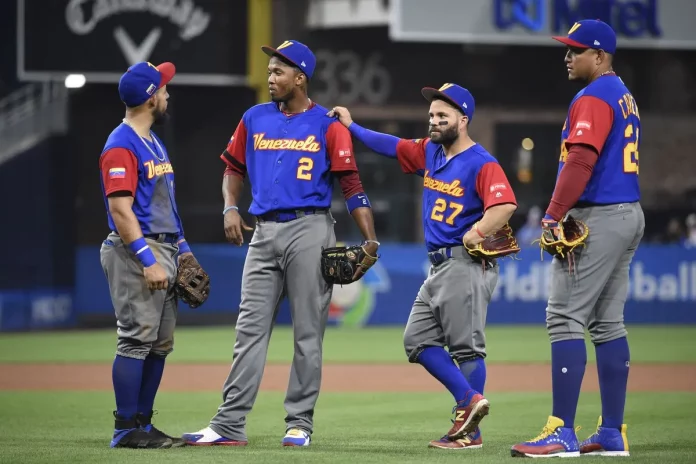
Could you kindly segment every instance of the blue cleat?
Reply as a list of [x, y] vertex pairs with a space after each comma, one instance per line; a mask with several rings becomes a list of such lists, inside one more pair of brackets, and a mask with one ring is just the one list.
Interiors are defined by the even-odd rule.
[[602, 418], [600, 415], [596, 432], [580, 444], [580, 453], [584, 455], [605, 456], [617, 457], [618, 456], [629, 456], [629, 447], [626, 433], [627, 429], [627, 424], [622, 424], [620, 429], [602, 427]]
[[533, 458], [550, 457], [580, 457], [579, 445], [574, 428], [564, 427], [564, 422], [559, 418], [550, 415], [547, 422], [540, 435], [529, 441], [514, 445], [511, 449], [511, 457], [529, 457]]

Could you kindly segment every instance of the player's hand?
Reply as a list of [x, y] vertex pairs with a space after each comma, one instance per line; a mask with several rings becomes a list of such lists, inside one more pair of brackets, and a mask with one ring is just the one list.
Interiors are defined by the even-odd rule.
[[548, 215], [545, 215], [541, 222], [542, 230], [542, 235], [546, 237], [546, 240], [552, 242], [558, 239], [560, 232], [559, 223]]
[[[365, 253], [373, 257], [377, 257], [378, 248], [378, 244], [371, 241], [363, 244], [362, 246]], [[356, 280], [362, 277], [366, 272], [366, 268], [365, 270], [362, 266], [358, 266], [353, 276], [353, 280]]]
[[336, 106], [330, 111], [326, 114], [330, 117], [336, 117], [347, 129], [353, 121], [350, 113], [346, 107]]
[[254, 229], [247, 225], [237, 210], [231, 209], [224, 215], [224, 230], [226, 238], [229, 242], [241, 246], [244, 242], [243, 231], [251, 231]]
[[463, 237], [462, 241], [465, 246], [470, 248], [475, 246], [484, 241], [484, 238], [479, 235], [473, 227], [467, 231]]
[[144, 267], [144, 274], [147, 285], [150, 290], [160, 290], [168, 288], [168, 278], [166, 272], [160, 264], [156, 262], [156, 263], [148, 267]]
[[185, 253], [179, 254], [178, 258], [177, 259], [177, 268], [180, 263], [182, 258], [182, 257], [189, 256], [193, 256], [193, 253], [191, 252], [187, 252]]

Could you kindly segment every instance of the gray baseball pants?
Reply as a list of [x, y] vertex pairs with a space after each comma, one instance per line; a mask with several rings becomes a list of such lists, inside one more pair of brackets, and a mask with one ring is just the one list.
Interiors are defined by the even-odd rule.
[[572, 273], [567, 259], [553, 258], [551, 290], [546, 313], [547, 327], [551, 342], [572, 339], [584, 339], [584, 328], [588, 329], [593, 343], [598, 344], [607, 342], [623, 337], [627, 334], [624, 324], [624, 308], [628, 291], [630, 264], [644, 234], [645, 220], [641, 205], [637, 202], [602, 206], [595, 206], [571, 209], [569, 214], [585, 223], [590, 230], [585, 247], [576, 247]]
[[173, 351], [174, 333], [177, 316], [177, 297], [173, 291], [177, 273], [176, 258], [178, 251], [177, 245], [147, 238], [146, 241], [152, 250], [158, 262], [164, 269], [169, 279], [168, 289], [162, 290], [151, 290], [147, 288], [142, 265], [118, 234], [112, 232], [102, 244], [100, 251], [100, 261], [108, 283], [112, 302], [117, 320], [117, 355], [139, 359], [144, 359], [151, 353], [156, 356], [165, 357]]
[[429, 346], [438, 346], [447, 347], [451, 356], [460, 364], [477, 357], [486, 358], [485, 326], [488, 306], [498, 280], [500, 266], [495, 262], [488, 263], [485, 268], [481, 263], [473, 260], [463, 247], [454, 247], [452, 253], [452, 257], [440, 264], [431, 266], [427, 277], [420, 289], [411, 310], [404, 334], [404, 348], [410, 362], [416, 362], [421, 351]]
[[236, 338], [231, 369], [223, 388], [223, 401], [209, 426], [218, 434], [233, 440], [247, 441], [245, 428], [246, 418], [255, 402], [263, 375], [269, 342], [280, 302], [285, 296], [289, 298], [294, 337], [294, 354], [284, 406], [286, 410], [286, 430], [298, 427], [312, 434], [314, 410], [320, 390], [322, 367], [322, 345], [333, 287], [322, 278], [320, 264], [322, 247], [335, 247], [334, 219], [328, 211], [317, 214], [310, 214], [288, 222], [258, 221], [251, 241], [243, 270], [240, 308], [236, 326]]

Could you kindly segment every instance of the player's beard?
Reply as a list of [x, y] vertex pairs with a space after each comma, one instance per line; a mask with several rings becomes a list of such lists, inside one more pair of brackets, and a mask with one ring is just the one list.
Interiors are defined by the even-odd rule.
[[153, 125], [160, 126], [165, 124], [169, 119], [169, 115], [166, 109], [163, 110], [156, 107], [152, 111], [153, 121]]
[[435, 135], [431, 135], [431, 141], [434, 143], [444, 145], [451, 145], [458, 139], [459, 135], [458, 131], [456, 126], [443, 126], [438, 126], [438, 130], [441, 132], [434, 132]]

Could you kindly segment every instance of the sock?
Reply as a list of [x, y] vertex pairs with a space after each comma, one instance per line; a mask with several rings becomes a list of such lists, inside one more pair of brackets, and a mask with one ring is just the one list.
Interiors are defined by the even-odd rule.
[[463, 403], [464, 406], [468, 405], [471, 397], [474, 393], [471, 388], [465, 377], [451, 358], [449, 354], [443, 347], [436, 346], [432, 346], [424, 349], [420, 354], [417, 361], [434, 377], [444, 385], [451, 393], [457, 403]]
[[144, 361], [142, 380], [139, 392], [138, 405], [138, 412], [145, 414], [150, 414], [153, 409], [155, 397], [157, 393], [163, 373], [165, 362], [165, 357], [155, 356], [151, 354]]
[[124, 419], [131, 419], [136, 415], [138, 406], [138, 401], [143, 371], [144, 360], [143, 360], [116, 355], [113, 363], [112, 372], [112, 378], [115, 397], [117, 414]]
[[[486, 378], [486, 366], [483, 358], [477, 358], [459, 365], [460, 370], [469, 383], [472, 389], [483, 395]], [[478, 427], [474, 433], [470, 434], [472, 439], [477, 439], [481, 436], [481, 432]]]
[[587, 357], [584, 339], [574, 339], [555, 342], [551, 344], [552, 360], [553, 416], [560, 418], [564, 421], [564, 427], [573, 428]]
[[486, 378], [486, 366], [483, 358], [477, 358], [459, 365], [460, 370], [470, 385], [472, 389], [483, 395]]
[[620, 429], [624, 419], [624, 410], [626, 398], [627, 382], [629, 371], [630, 352], [626, 336], [604, 343], [595, 346], [596, 357], [602, 406], [602, 426], [604, 427]]

